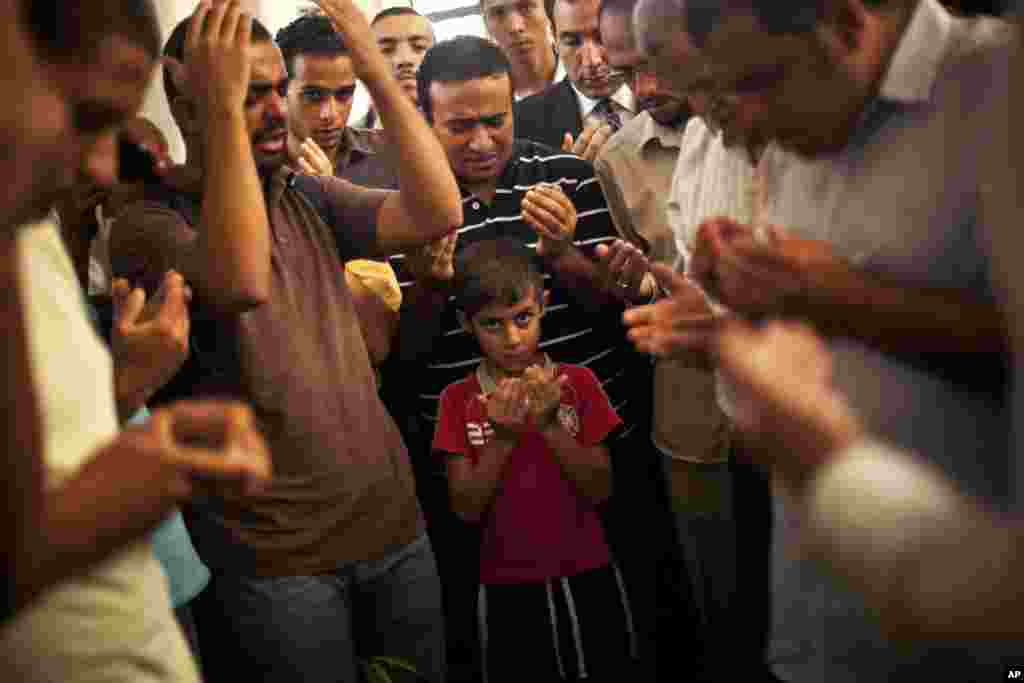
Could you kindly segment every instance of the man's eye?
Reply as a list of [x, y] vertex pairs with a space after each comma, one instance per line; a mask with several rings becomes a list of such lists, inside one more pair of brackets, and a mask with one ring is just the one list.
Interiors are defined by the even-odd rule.
[[578, 36], [566, 35], [561, 36], [561, 42], [563, 46], [574, 48], [579, 46], [581, 41]]
[[525, 327], [529, 325], [533, 318], [533, 313], [522, 313], [516, 316], [515, 319], [516, 324], [520, 327]]
[[308, 102], [313, 103], [321, 103], [324, 99], [324, 93], [317, 91], [307, 91], [303, 93], [303, 99]]
[[388, 46], [384, 46], [380, 47], [382, 54], [387, 55], [392, 55], [395, 51], [395, 47], [390, 45]]

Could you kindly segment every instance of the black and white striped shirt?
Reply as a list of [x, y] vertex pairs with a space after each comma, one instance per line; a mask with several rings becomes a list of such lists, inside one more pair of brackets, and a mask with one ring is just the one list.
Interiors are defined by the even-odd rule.
[[[613, 241], [617, 236], [601, 187], [590, 163], [574, 155], [563, 153], [533, 141], [515, 140], [512, 157], [500, 177], [495, 195], [490, 204], [463, 190], [464, 225], [459, 229], [458, 249], [475, 242], [500, 237], [519, 239], [534, 248], [538, 239], [534, 230], [520, 219], [521, 201], [526, 192], [540, 183], [558, 184], [572, 201], [577, 211], [576, 245], [585, 255], [591, 255], [596, 245]], [[554, 361], [586, 366], [595, 373], [625, 425], [620, 434], [628, 434], [640, 419], [648, 420], [650, 415], [636, 415], [635, 411], [646, 404], [650, 393], [649, 360], [633, 351], [626, 339], [621, 320], [622, 307], [609, 306], [599, 311], [587, 310], [549, 273], [544, 276], [551, 295], [543, 322], [543, 334], [540, 346]], [[406, 410], [412, 410], [424, 424], [420, 433], [432, 433], [441, 391], [451, 383], [462, 380], [481, 362], [481, 353], [475, 339], [459, 325], [453, 305], [447, 305], [441, 314], [441, 337], [435, 341], [429, 353], [419, 357], [413, 368], [406, 366], [401, 376], [384, 380], [399, 383], [406, 398]], [[406, 293], [413, 282], [401, 256], [390, 259]]]

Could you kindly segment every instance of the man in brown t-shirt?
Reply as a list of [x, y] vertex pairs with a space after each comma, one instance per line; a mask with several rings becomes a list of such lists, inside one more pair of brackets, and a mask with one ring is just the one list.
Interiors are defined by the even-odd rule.
[[[170, 63], [164, 86], [189, 150], [188, 163], [119, 216], [110, 241], [114, 273], [150, 287], [171, 266], [184, 275], [194, 291], [193, 317], [206, 336], [193, 335], [194, 376], [189, 394], [230, 394], [250, 402], [271, 448], [275, 477], [266, 494], [251, 501], [214, 497], [192, 507], [189, 522], [196, 547], [213, 573], [209, 596], [224, 619], [217, 656], [231, 665], [231, 676], [268, 681], [356, 680], [356, 657], [392, 656], [409, 661], [431, 680], [443, 679], [443, 646], [439, 590], [432, 552], [423, 530], [406, 451], [395, 425], [377, 398], [374, 376], [342, 271], [346, 259], [397, 252], [442, 236], [462, 223], [460, 196], [441, 147], [393, 78], [362, 13], [348, 0], [318, 0], [348, 45], [355, 70], [379, 106], [391, 142], [402, 151], [402, 187], [398, 192], [365, 190], [338, 179], [297, 176], [287, 168], [287, 74], [280, 52], [257, 21], [235, 44], [220, 37], [233, 34], [204, 3], [172, 33], [165, 51]], [[195, 65], [216, 63], [220, 79], [192, 79]]]

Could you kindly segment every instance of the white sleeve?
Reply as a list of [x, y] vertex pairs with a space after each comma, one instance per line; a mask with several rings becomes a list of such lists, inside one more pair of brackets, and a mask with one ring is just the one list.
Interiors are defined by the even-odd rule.
[[806, 498], [808, 549], [864, 594], [889, 626], [911, 628], [924, 633], [969, 636], [1022, 635], [1019, 615], [1024, 607], [1024, 526], [994, 514], [957, 492], [942, 474], [906, 453], [879, 443], [862, 442], [844, 451], [810, 483]]

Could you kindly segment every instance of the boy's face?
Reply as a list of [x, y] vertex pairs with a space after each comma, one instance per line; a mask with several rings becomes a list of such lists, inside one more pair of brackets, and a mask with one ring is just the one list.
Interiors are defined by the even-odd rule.
[[543, 315], [543, 296], [532, 286], [527, 295], [514, 305], [509, 306], [493, 303], [483, 308], [464, 324], [466, 329], [475, 335], [485, 356], [500, 370], [509, 375], [520, 375], [528, 367], [536, 363], [541, 329], [540, 321]]

